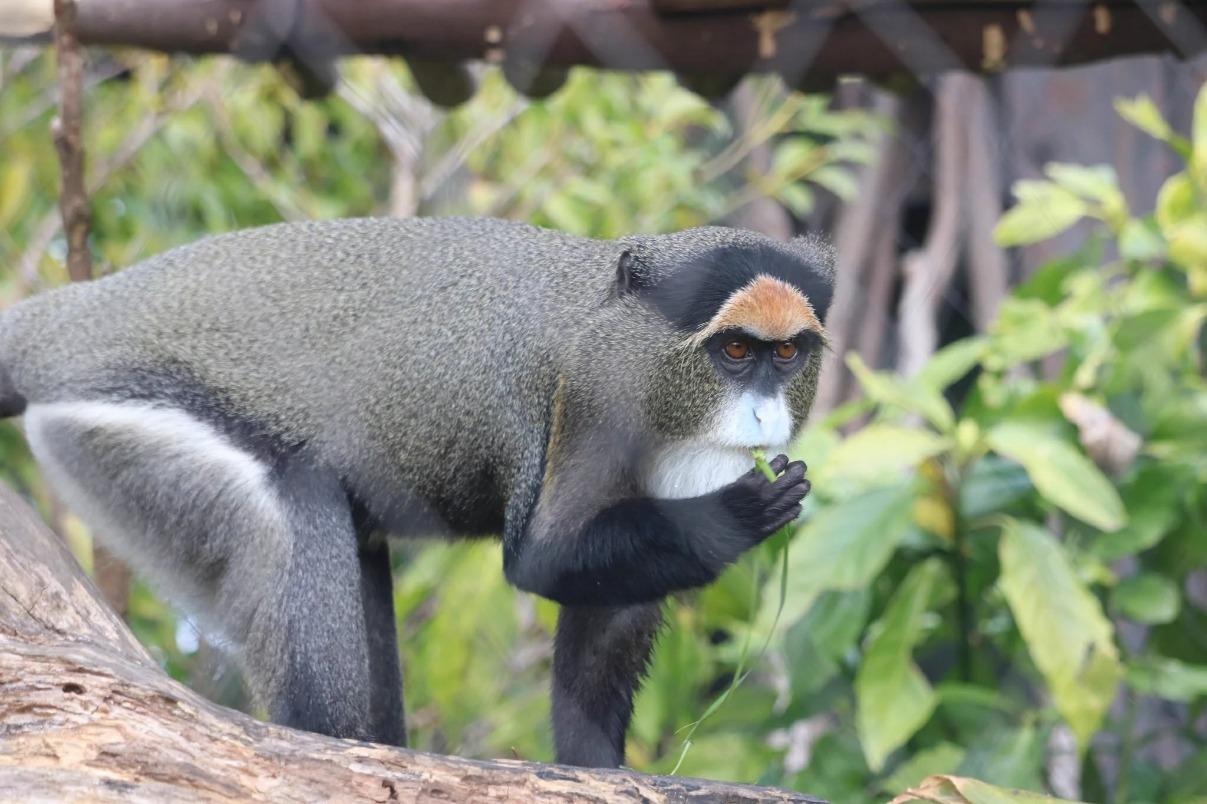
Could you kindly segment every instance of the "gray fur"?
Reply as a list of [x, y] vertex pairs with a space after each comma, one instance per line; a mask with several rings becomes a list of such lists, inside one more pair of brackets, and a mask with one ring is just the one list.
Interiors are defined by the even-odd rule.
[[[276, 719], [337, 735], [404, 741], [386, 552], [379, 552], [356, 518], [393, 533], [503, 534], [513, 541], [532, 526], [538, 540], [568, 532], [601, 504], [637, 493], [631, 465], [639, 451], [693, 433], [716, 407], [724, 389], [706, 357], [646, 304], [613, 291], [618, 257], [629, 250], [650, 279], [719, 245], [769, 244], [756, 234], [715, 227], [614, 241], [586, 240], [517, 223], [479, 219], [362, 219], [277, 225], [215, 237], [162, 254], [105, 279], [66, 287], [28, 300], [0, 316], [0, 415], [15, 415], [29, 402], [34, 453], [65, 496], [120, 553], [244, 655], [252, 686]], [[239, 462], [190, 452], [135, 422], [87, 420], [60, 403], [125, 399], [187, 416], [187, 428], [228, 446], [267, 472], [263, 490]], [[609, 621], [598, 637], [635, 652], [614, 657], [616, 698], [627, 706], [656, 628], [656, 606], [581, 616]], [[819, 356], [788, 387], [798, 427], [811, 404]], [[829, 271], [833, 256], [819, 240], [774, 244]], [[558, 684], [568, 707], [596, 707], [566, 669]], [[608, 646], [565, 634], [566, 649], [588, 656]], [[563, 505], [538, 506], [560, 482]]]

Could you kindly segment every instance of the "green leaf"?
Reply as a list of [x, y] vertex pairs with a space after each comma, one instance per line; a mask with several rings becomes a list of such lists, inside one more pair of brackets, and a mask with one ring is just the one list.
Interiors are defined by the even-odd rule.
[[1139, 693], [1177, 701], [1192, 701], [1199, 698], [1207, 697], [1207, 667], [1191, 665], [1170, 658], [1149, 656], [1136, 658], [1130, 662], [1127, 673], [1128, 684]]
[[0, 228], [7, 229], [19, 211], [28, 206], [32, 193], [29, 192], [34, 169], [29, 160], [19, 158], [11, 160], [0, 172]]
[[1142, 94], [1133, 99], [1117, 98], [1113, 104], [1118, 114], [1133, 125], [1157, 139], [1164, 141], [1169, 141], [1174, 133], [1151, 98], [1147, 94]]
[[1119, 245], [1120, 253], [1125, 259], [1138, 260], [1152, 260], [1164, 258], [1167, 251], [1167, 245], [1155, 221], [1147, 219], [1131, 219], [1125, 224], [1119, 237]]
[[1191, 282], [1191, 292], [1198, 295], [1195, 281], [1197, 273], [1207, 266], [1207, 213], [1199, 212], [1189, 219], [1176, 223], [1166, 231], [1169, 247], [1169, 256], [1172, 261], [1189, 270]]
[[1069, 725], [1083, 749], [1102, 722], [1122, 674], [1114, 641], [1112, 624], [1103, 613], [1096, 597], [1080, 582], [1063, 548], [1044, 530], [1028, 522], [1011, 520], [1003, 533], [999, 546], [1001, 573], [999, 582], [1033, 661], [1045, 679], [1058, 711]]
[[[991, 784], [1024, 789], [1042, 789], [1045, 772], [1044, 761], [1046, 753], [1045, 736], [1034, 723], [1026, 722], [1018, 726], [1009, 725], [1010, 721], [999, 721], [995, 724], [986, 724], [966, 741], [967, 754], [957, 772]], [[941, 696], [948, 692], [941, 688]], [[949, 708], [944, 700], [944, 711]], [[1017, 705], [1012, 704], [1010, 711]]]
[[1141, 552], [1159, 543], [1180, 521], [1182, 514], [1181, 500], [1185, 485], [1179, 474], [1158, 463], [1152, 463], [1143, 467], [1121, 488], [1121, 497], [1128, 514], [1128, 523], [1117, 532], [1101, 534], [1089, 544], [1090, 553], [1102, 560], [1108, 562]]
[[791, 675], [793, 692], [798, 696], [808, 695], [820, 689], [839, 671], [841, 658], [851, 650], [865, 626], [872, 600], [871, 592], [866, 587], [856, 590], [833, 590], [822, 592], [805, 615], [784, 631], [784, 647]]
[[983, 336], [974, 336], [960, 339], [942, 348], [934, 354], [912, 379], [914, 383], [941, 392], [953, 383], [960, 379], [979, 364], [988, 349], [989, 339]]
[[855, 196], [858, 190], [858, 180], [853, 172], [848, 168], [838, 165], [824, 165], [812, 171], [807, 176], [808, 180], [828, 190], [840, 199], [849, 200]]
[[1178, 225], [1193, 218], [1198, 211], [1198, 206], [1196, 193], [1192, 180], [1184, 173], [1179, 173], [1172, 176], [1164, 182], [1158, 193], [1155, 217], [1162, 233], [1167, 240], [1171, 237]]
[[948, 742], [940, 742], [935, 745], [920, 750], [907, 760], [898, 765], [890, 775], [883, 780], [881, 789], [890, 793], [899, 793], [922, 782], [925, 777], [937, 774], [946, 774], [955, 772], [967, 752], [962, 747]]
[[1112, 591], [1111, 598], [1112, 607], [1126, 617], [1140, 623], [1149, 624], [1159, 624], [1173, 621], [1179, 613], [1181, 602], [1178, 586], [1172, 581], [1165, 577], [1151, 573], [1144, 573], [1121, 581]]
[[869, 583], [881, 570], [910, 525], [915, 492], [912, 486], [903, 484], [869, 491], [822, 509], [803, 525], [792, 544], [789, 562], [789, 589], [858, 589]]
[[885, 373], [871, 370], [856, 352], [849, 352], [846, 356], [846, 363], [859, 382], [864, 392], [878, 404], [899, 408], [908, 412], [918, 413], [924, 417], [941, 432], [949, 432], [955, 425], [955, 417], [950, 406], [939, 392], [916, 383], [907, 382]]
[[870, 769], [879, 771], [890, 753], [903, 744], [929, 719], [937, 703], [937, 696], [912, 659], [913, 648], [922, 636], [927, 612], [952, 592], [944, 564], [937, 558], [931, 558], [915, 566], [901, 583], [875, 627], [863, 656], [855, 681], [857, 705], [856, 726]]
[[872, 601], [872, 595], [868, 587], [851, 590], [830, 590], [822, 593], [808, 614], [798, 622], [807, 632], [812, 640], [825, 655], [838, 659], [852, 647], [865, 625]]
[[1048, 428], [1030, 423], [1008, 422], [992, 428], [986, 435], [987, 442], [995, 452], [1018, 462], [1025, 468], [1036, 488], [1044, 498], [1076, 517], [1104, 531], [1116, 531], [1127, 522], [1126, 512], [1115, 488], [1088, 458], [1064, 440], [1052, 435]]
[[1044, 171], [1056, 184], [1084, 199], [1097, 202], [1108, 208], [1126, 208], [1123, 198], [1118, 186], [1118, 179], [1114, 169], [1109, 165], [1095, 165], [1091, 166], [1060, 163], [1051, 163], [1045, 166]]
[[822, 153], [818, 146], [805, 138], [795, 137], [782, 142], [775, 150], [771, 174], [782, 179], [794, 180], [799, 178], [820, 164], [823, 159]]
[[834, 448], [816, 474], [816, 481], [821, 487], [829, 489], [843, 482], [870, 483], [897, 480], [905, 470], [914, 468], [923, 461], [951, 447], [950, 440], [926, 430], [882, 423], [874, 423], [863, 428]]
[[1017, 463], [989, 454], [977, 461], [968, 472], [960, 486], [959, 493], [960, 512], [963, 517], [971, 519], [1006, 510], [1015, 503], [1032, 492], [1034, 487], [1024, 468]]
[[1176, 323], [1181, 312], [1179, 307], [1145, 309], [1136, 313], [1120, 316], [1115, 325], [1112, 339], [1116, 348], [1124, 350], [1133, 350], [1150, 345], [1160, 337], [1164, 331]]
[[1000, 246], [1005, 247], [1031, 244], [1053, 237], [1071, 226], [1087, 214], [1089, 210], [1085, 202], [1072, 192], [1051, 182], [1026, 180], [1015, 183], [1014, 191], [1020, 202], [1006, 213], [994, 229], [994, 240]]
[[590, 232], [590, 224], [591, 213], [588, 205], [574, 197], [571, 193], [562, 192], [553, 195], [547, 200], [542, 209], [549, 219], [557, 228], [570, 232], [585, 235]]
[[[912, 486], [901, 485], [871, 490], [826, 507], [810, 517], [800, 529], [791, 545], [787, 564], [788, 579], [780, 622], [794, 623], [809, 612], [822, 592], [828, 589], [856, 590], [864, 587], [879, 573], [909, 529], [915, 496]], [[755, 639], [765, 639], [770, 634], [779, 608], [778, 596], [765, 593], [752, 628]]]
[[788, 182], [778, 190], [777, 197], [796, 217], [805, 217], [812, 211], [815, 201], [815, 197], [811, 188], [803, 182]]
[[1068, 335], [1055, 310], [1047, 304], [1037, 299], [1014, 298], [1004, 300], [991, 327], [992, 344], [985, 354], [985, 364], [989, 369], [998, 370], [1048, 355], [1064, 347], [1068, 342]]
[[1156, 105], [1148, 95], [1142, 94], [1133, 99], [1120, 98], [1115, 100], [1115, 109], [1124, 119], [1151, 136], [1168, 144], [1184, 159], [1189, 160], [1192, 156], [1192, 145], [1182, 136], [1172, 129]]
[[1195, 99], [1192, 128], [1192, 155], [1191, 160], [1193, 169], [1196, 175], [1201, 178], [1207, 175], [1207, 90], [1200, 89]]
[[671, 91], [655, 108], [655, 118], [657, 123], [669, 129], [673, 129], [688, 125], [698, 125], [702, 127], [716, 126], [715, 118], [719, 115], [718, 111], [693, 92], [687, 91]]

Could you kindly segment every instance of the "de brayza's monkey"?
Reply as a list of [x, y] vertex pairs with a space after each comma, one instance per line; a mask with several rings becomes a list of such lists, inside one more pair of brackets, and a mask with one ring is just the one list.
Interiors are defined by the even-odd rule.
[[512, 222], [480, 219], [364, 219], [277, 225], [205, 239], [105, 278], [35, 296], [0, 315], [0, 416], [22, 415], [34, 456], [56, 490], [110, 547], [240, 656], [250, 687], [276, 722], [327, 734], [403, 745], [405, 734], [386, 535], [502, 535], [504, 572], [513, 585], [561, 603], [553, 667], [553, 723], [559, 762], [613, 767], [621, 762], [632, 703], [659, 624], [660, 599], [708, 583], [741, 555], [797, 516], [809, 487], [803, 463], [774, 459], [775, 481], [752, 469], [751, 447], [782, 451], [803, 422], [813, 400], [832, 285], [831, 253], [815, 239], [780, 243], [752, 233], [718, 227], [608, 241], [583, 239]]

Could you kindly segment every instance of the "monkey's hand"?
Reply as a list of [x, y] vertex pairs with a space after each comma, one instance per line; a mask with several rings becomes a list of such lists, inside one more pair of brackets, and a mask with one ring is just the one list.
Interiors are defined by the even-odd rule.
[[720, 500], [736, 527], [741, 552], [761, 542], [798, 517], [802, 512], [801, 502], [811, 489], [811, 484], [805, 476], [807, 466], [801, 461], [790, 462], [785, 455], [778, 455], [768, 464], [777, 477], [772, 481], [758, 466], [720, 490]]

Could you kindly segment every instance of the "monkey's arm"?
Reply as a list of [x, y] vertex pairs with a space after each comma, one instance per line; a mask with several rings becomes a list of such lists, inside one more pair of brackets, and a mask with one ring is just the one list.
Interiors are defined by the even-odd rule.
[[[740, 555], [800, 515], [800, 503], [809, 490], [804, 464], [777, 457], [771, 467], [784, 473], [772, 483], [757, 468], [722, 489], [699, 497], [679, 500], [632, 498], [613, 503], [584, 518], [569, 516], [559, 519], [585, 521], [584, 525], [563, 530], [549, 517], [536, 516], [523, 533], [505, 543], [504, 570], [513, 585], [569, 606], [626, 605], [657, 600], [670, 593], [707, 584]], [[561, 501], [541, 501], [556, 511]]]

